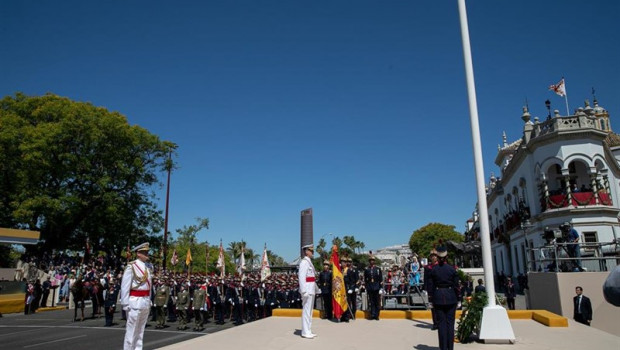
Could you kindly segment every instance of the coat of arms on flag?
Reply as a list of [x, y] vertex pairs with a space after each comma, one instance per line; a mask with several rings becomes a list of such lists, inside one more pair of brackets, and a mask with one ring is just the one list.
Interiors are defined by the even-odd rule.
[[340, 262], [338, 253], [338, 249], [335, 244], [332, 248], [332, 253], [330, 261], [332, 266], [332, 304], [334, 316], [338, 318], [348, 310], [347, 297], [345, 289], [344, 278], [343, 274], [340, 268]]

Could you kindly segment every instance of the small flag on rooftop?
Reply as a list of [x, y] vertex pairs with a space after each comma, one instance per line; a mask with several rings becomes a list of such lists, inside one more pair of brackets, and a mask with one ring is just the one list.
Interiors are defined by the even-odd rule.
[[552, 91], [553, 91], [558, 95], [564, 97], [566, 94], [565, 81], [563, 77], [557, 84], [553, 84], [549, 86], [549, 90]]

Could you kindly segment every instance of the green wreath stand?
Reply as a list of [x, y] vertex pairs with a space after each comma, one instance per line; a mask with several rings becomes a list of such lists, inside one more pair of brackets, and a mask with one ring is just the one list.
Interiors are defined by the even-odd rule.
[[474, 333], [479, 335], [483, 311], [484, 307], [488, 304], [488, 295], [484, 292], [478, 292], [463, 300], [463, 309], [457, 326], [456, 337], [460, 343], [466, 343], [471, 341]]

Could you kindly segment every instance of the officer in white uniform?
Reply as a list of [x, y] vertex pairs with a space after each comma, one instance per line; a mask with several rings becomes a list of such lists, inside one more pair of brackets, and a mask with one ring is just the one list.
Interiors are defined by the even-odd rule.
[[151, 306], [151, 301], [150, 294], [152, 283], [152, 276], [151, 265], [147, 263], [149, 259], [149, 243], [144, 243], [132, 249], [137, 253], [137, 259], [129, 263], [124, 272], [121, 285], [121, 304], [123, 308], [127, 313], [126, 331], [124, 341], [124, 350], [141, 350], [143, 346], [143, 337], [145, 326], [147, 322]]
[[311, 258], [314, 253], [314, 248], [312, 244], [302, 247], [304, 256], [300, 263], [298, 275], [299, 281], [299, 290], [302, 297], [302, 324], [301, 337], [311, 339], [317, 336], [313, 334], [311, 328], [314, 300], [316, 293], [316, 273]]

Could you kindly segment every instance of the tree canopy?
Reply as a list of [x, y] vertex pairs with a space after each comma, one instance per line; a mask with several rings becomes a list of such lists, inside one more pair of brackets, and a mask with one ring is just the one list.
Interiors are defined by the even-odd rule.
[[437, 245], [440, 239], [445, 242], [450, 241], [461, 242], [464, 240], [464, 236], [455, 230], [455, 226], [438, 223], [430, 223], [414, 231], [410, 237], [409, 244], [410, 249], [421, 256], [428, 256], [429, 252]]
[[171, 165], [167, 157], [177, 148], [175, 144], [162, 140], [142, 127], [129, 124], [125, 116], [88, 103], [78, 102], [51, 94], [32, 97], [17, 93], [14, 97], [8, 96], [0, 100], [0, 226], [40, 231], [44, 244], [38, 249], [63, 248], [82, 250], [87, 237], [95, 249], [120, 255], [128, 240], [132, 245], [144, 240], [162, 240], [153, 236], [161, 231], [163, 217], [154, 202], [153, 186], [159, 183], [157, 173]]

